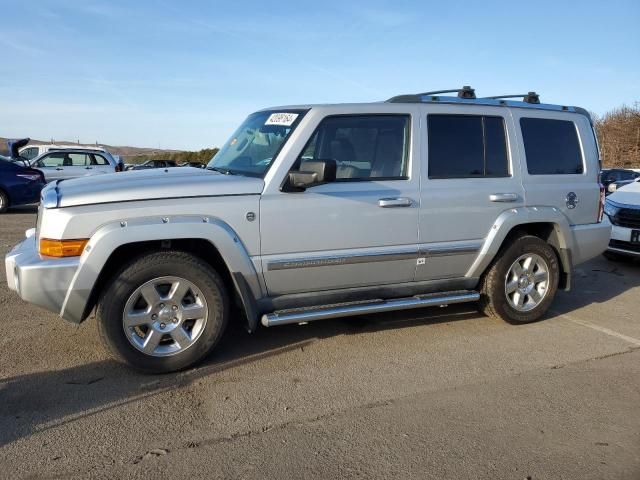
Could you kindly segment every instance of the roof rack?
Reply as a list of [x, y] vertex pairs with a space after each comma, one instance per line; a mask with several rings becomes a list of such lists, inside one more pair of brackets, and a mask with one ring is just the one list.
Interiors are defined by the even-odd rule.
[[431, 96], [446, 93], [457, 93], [458, 98], [471, 99], [476, 99], [475, 90], [469, 86], [464, 86], [460, 89], [453, 89], [433, 91], [414, 94], [401, 95], [395, 96], [386, 101], [390, 103], [409, 103], [420, 102], [424, 96]]
[[531, 91], [526, 94], [502, 95], [496, 96], [482, 97], [489, 99], [502, 99], [522, 97], [522, 101], [526, 103], [533, 104], [540, 104], [540, 100], [539, 95], [535, 92]]

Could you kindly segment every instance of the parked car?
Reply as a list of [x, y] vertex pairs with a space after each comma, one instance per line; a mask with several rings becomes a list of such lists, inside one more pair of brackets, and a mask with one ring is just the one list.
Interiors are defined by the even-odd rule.
[[617, 261], [632, 258], [640, 258], [640, 178], [631, 183], [627, 184], [608, 196], [605, 203], [605, 212], [613, 226], [610, 240], [608, 248], [604, 255], [610, 260]]
[[117, 359], [148, 372], [167, 372], [185, 368], [199, 361], [215, 347], [229, 321], [241, 321], [251, 333], [261, 324], [266, 327], [378, 312], [478, 301], [481, 311], [515, 324], [542, 319], [559, 288], [569, 290], [574, 267], [606, 250], [612, 227], [603, 217], [604, 191], [599, 186], [599, 159], [590, 114], [583, 108], [540, 104], [534, 93], [520, 101], [477, 97], [468, 86], [451, 97], [435, 93], [397, 96], [385, 102], [268, 108], [250, 115], [204, 170], [176, 169], [139, 171], [120, 177], [88, 178], [52, 183], [44, 189], [38, 229], [6, 256], [7, 284], [25, 300], [55, 312], [63, 318], [79, 324], [95, 309], [101, 338]]
[[633, 182], [640, 177], [640, 172], [628, 169], [604, 169], [601, 174], [601, 182], [605, 187], [607, 195], [608, 195], [614, 192], [619, 188]]
[[118, 163], [108, 152], [89, 149], [59, 149], [51, 150], [38, 157], [32, 161], [31, 166], [43, 172], [47, 182], [58, 180], [65, 180], [74, 178], [119, 172], [123, 169], [122, 164]]
[[190, 162], [184, 162], [177, 165], [180, 167], [186, 167], [201, 168], [205, 168], [206, 165], [202, 163], [193, 161], [188, 161]]
[[177, 167], [176, 162], [171, 160], [148, 160], [141, 164], [135, 165], [128, 168], [128, 170], [139, 170], [161, 168], [168, 168]]
[[11, 161], [11, 158], [0, 156], [0, 213], [4, 213], [9, 207], [27, 204], [36, 203], [39, 201], [41, 191], [45, 183], [43, 174], [36, 170], [22, 166]]
[[45, 144], [35, 145], [29, 144], [29, 138], [27, 142], [20, 147], [19, 152], [20, 157], [30, 161], [50, 151], [57, 150], [79, 149], [96, 151], [99, 152], [104, 152], [108, 153], [108, 150], [104, 147], [97, 145], [88, 145], [90, 146], [75, 144]]

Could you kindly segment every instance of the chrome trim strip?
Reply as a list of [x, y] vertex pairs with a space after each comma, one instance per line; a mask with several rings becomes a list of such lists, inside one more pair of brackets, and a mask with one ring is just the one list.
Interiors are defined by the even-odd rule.
[[287, 270], [294, 269], [344, 265], [390, 261], [407, 260], [416, 260], [418, 253], [415, 249], [410, 251], [402, 252], [377, 253], [333, 256], [322, 256], [288, 260], [280, 260], [268, 262], [267, 267], [268, 271]]
[[334, 266], [391, 261], [408, 260], [416, 260], [420, 257], [437, 257], [457, 255], [475, 254], [481, 249], [481, 242], [468, 243], [448, 246], [438, 246], [420, 245], [417, 250], [411, 250], [396, 252], [383, 252], [364, 254], [322, 256], [285, 260], [275, 260], [267, 263], [267, 271], [273, 271], [306, 268]]
[[326, 308], [322, 306], [294, 311], [282, 311], [263, 315], [260, 322], [266, 327], [288, 324], [343, 317], [348, 316], [402, 310], [477, 301], [480, 297], [479, 293], [470, 291], [462, 291], [460, 292], [451, 292], [440, 294], [434, 294], [382, 301], [374, 301], [365, 303], [359, 302]]
[[482, 246], [481, 242], [473, 242], [473, 243], [445, 246], [447, 245], [439, 246], [419, 245], [419, 250], [420, 256], [433, 257], [474, 254], [478, 252]]

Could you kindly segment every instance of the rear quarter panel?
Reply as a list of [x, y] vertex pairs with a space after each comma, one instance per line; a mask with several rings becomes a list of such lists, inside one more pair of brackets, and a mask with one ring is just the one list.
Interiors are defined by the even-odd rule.
[[[590, 121], [585, 115], [569, 112], [557, 112], [541, 110], [529, 110], [513, 108], [512, 111], [516, 132], [517, 141], [520, 152], [522, 176], [525, 192], [526, 206], [549, 206], [558, 208], [568, 220], [570, 225], [576, 225], [596, 223], [598, 219], [600, 194], [599, 185], [599, 173], [600, 169], [598, 151]], [[553, 119], [570, 121], [575, 124], [583, 160], [584, 172], [579, 174], [532, 175], [528, 173], [527, 161], [520, 122], [520, 118], [534, 118]], [[566, 197], [572, 192], [577, 195], [578, 202], [575, 208], [569, 208]]]

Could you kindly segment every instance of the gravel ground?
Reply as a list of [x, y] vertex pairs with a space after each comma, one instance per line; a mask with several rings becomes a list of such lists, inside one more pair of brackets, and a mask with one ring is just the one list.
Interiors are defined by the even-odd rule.
[[[288, 478], [335, 478], [640, 479], [640, 263], [611, 263], [599, 257], [577, 269], [574, 292], [560, 292], [546, 320], [516, 327], [480, 315], [469, 305], [263, 329], [250, 336], [235, 325], [227, 331], [220, 347], [198, 368], [178, 374], [155, 376], [140, 375], [112, 361], [98, 342], [94, 319], [76, 327], [24, 302], [7, 289], [3, 268], [0, 274], [0, 305], [2, 332], [0, 339], [0, 478]], [[0, 252], [3, 256], [36, 221], [33, 208], [21, 208], [0, 217]]]

